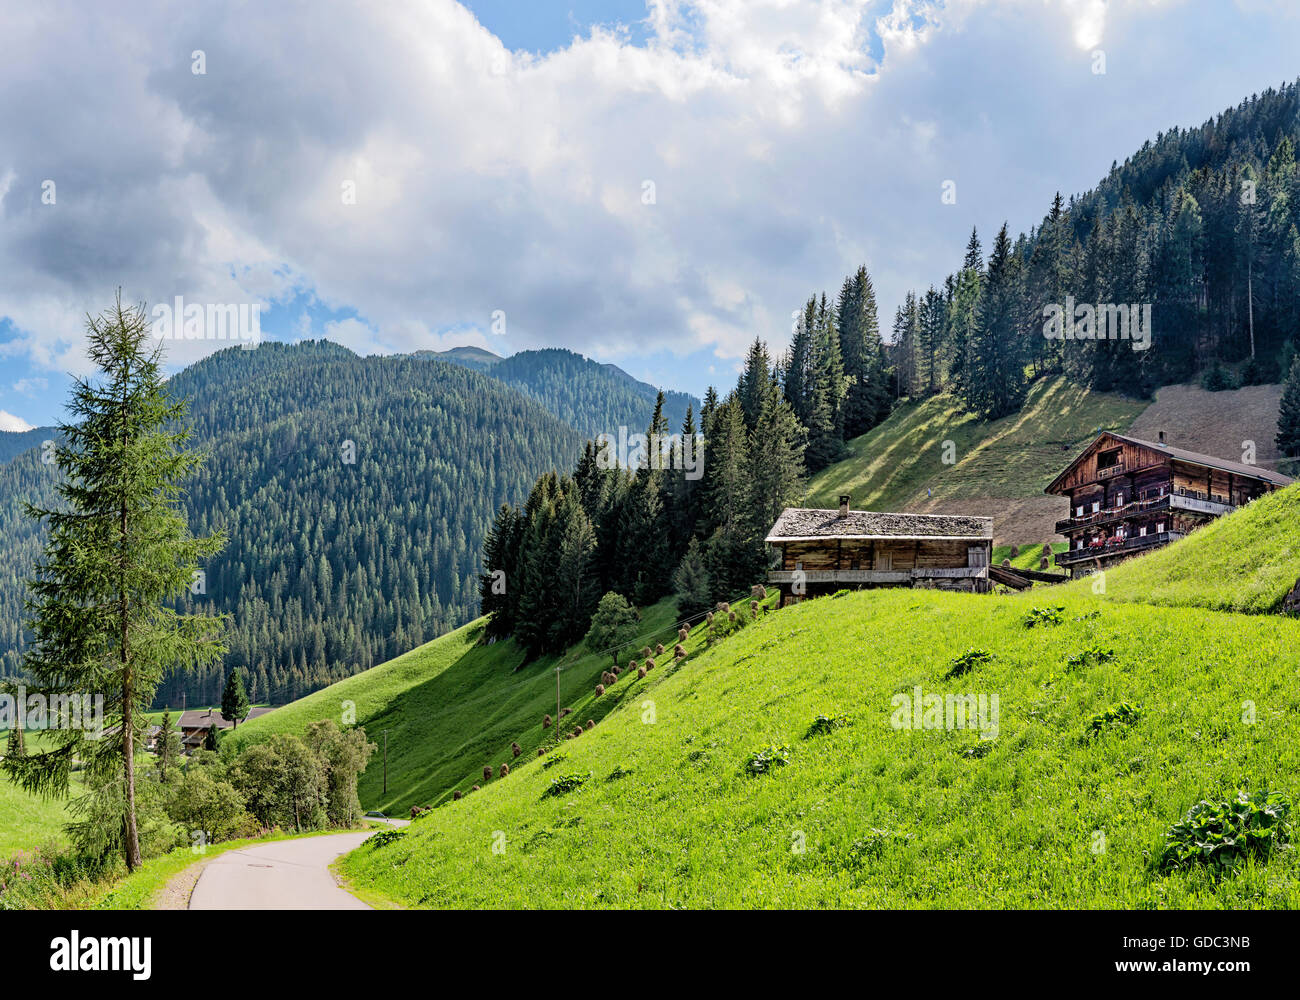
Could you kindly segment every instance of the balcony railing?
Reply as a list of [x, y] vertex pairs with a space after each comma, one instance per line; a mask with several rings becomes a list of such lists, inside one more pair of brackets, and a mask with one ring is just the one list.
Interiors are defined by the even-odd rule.
[[820, 584], [908, 583], [920, 579], [982, 578], [987, 576], [987, 566], [966, 566], [968, 567], [861, 570], [772, 570], [767, 575], [767, 583], [773, 585], [797, 583]]
[[1182, 532], [1168, 531], [1135, 536], [1118, 543], [1111, 540], [1104, 544], [1073, 548], [1055, 555], [1056, 565], [1065, 566], [1100, 559], [1107, 559], [1166, 544], [1184, 537]]
[[1057, 521], [1055, 525], [1055, 533], [1062, 534], [1070, 530], [1121, 520], [1137, 515], [1161, 510], [1170, 507], [1170, 495], [1166, 494], [1150, 499], [1137, 501], [1118, 507]]

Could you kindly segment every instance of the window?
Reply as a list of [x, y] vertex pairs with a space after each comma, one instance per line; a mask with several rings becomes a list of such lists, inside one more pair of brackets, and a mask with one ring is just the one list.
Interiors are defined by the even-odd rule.
[[1082, 517], [1084, 512], [1084, 505], [1078, 505], [1076, 509], [1076, 517]]
[[1121, 449], [1116, 448], [1107, 451], [1099, 452], [1097, 458], [1097, 468], [1099, 472], [1108, 469], [1118, 467], [1121, 453]]
[[1092, 512], [1095, 513], [1100, 510], [1100, 501], [1093, 501], [1092, 508]]
[[1155, 529], [1157, 534], [1164, 533], [1165, 529], [1165, 522], [1158, 522]]
[[1147, 525], [1142, 525], [1139, 530], [1139, 535], [1144, 537], [1147, 533]]
[[1116, 494], [1115, 501], [1116, 506], [1123, 506], [1124, 502], [1124, 495], [1122, 491], [1121, 491]]

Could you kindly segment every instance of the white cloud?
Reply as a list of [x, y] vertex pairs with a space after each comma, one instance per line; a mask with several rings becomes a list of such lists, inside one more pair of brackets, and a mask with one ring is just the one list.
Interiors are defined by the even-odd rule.
[[[68, 3], [0, 12], [8, 56], [0, 66], [0, 311], [17, 329], [0, 356], [26, 355], [41, 369], [81, 371], [83, 313], [102, 309], [120, 284], [132, 299], [283, 303], [300, 294], [357, 318], [293, 328], [293, 335], [334, 336], [361, 353], [484, 343], [494, 310], [505, 311], [509, 331], [493, 350], [558, 344], [611, 360], [656, 351], [737, 357], [756, 333], [783, 342], [791, 308], [867, 260], [882, 303], [882, 328], [905, 289], [938, 281], [957, 263], [972, 223], [986, 235], [1007, 216], [1015, 229], [1036, 223], [1055, 189], [1078, 191], [1160, 128], [1196, 122], [1283, 76], [1296, 40], [1294, 19], [1235, 46], [1211, 18], [1165, 17], [1169, 4], [1088, 0], [892, 0], [650, 0], [651, 41], [636, 46], [621, 32], [598, 30], [545, 57], [511, 51], [452, 0], [245, 6], [236, 20], [214, 1], [177, 8], [159, 1], [118, 9]], [[1104, 37], [1111, 74], [1100, 82], [1078, 49]], [[57, 205], [40, 203], [41, 179], [58, 180]], [[940, 183], [957, 181], [957, 206], [940, 204]], [[190, 52], [204, 49], [208, 74], [191, 74]], [[1204, 65], [1202, 34], [1218, 43], [1214, 67]], [[356, 204], [343, 203], [343, 183], [355, 183]], [[654, 205], [642, 201], [645, 180], [655, 183]], [[179, 342], [175, 351], [204, 351], [211, 345]]]
[[34, 425], [30, 424], [21, 418], [1, 409], [0, 412], [0, 431], [13, 432], [21, 432], [34, 429]]

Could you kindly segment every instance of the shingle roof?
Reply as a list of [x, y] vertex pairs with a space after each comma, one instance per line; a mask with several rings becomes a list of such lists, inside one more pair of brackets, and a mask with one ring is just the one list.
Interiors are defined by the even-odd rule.
[[842, 518], [838, 510], [787, 508], [782, 512], [766, 538], [767, 542], [844, 538], [937, 538], [992, 539], [993, 518], [987, 517], [856, 511], [850, 511]]
[[[232, 727], [232, 723], [222, 718], [220, 709], [216, 708], [189, 710], [182, 714], [179, 725], [181, 729], [206, 729], [215, 726], [223, 729]], [[256, 718], [273, 710], [271, 706], [252, 707], [247, 716], [241, 722]]]
[[1280, 486], [1287, 485], [1295, 481], [1290, 477], [1255, 466], [1224, 459], [1171, 446], [1118, 434], [1112, 433], [1114, 437], [1160, 452], [1176, 459], [1203, 466], [1268, 481]]

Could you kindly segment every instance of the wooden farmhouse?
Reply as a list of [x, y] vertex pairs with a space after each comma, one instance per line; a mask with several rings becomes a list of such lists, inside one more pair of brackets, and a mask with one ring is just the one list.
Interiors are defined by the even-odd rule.
[[992, 543], [992, 518], [855, 511], [850, 509], [850, 496], [841, 496], [839, 510], [788, 508], [782, 512], [765, 540], [779, 555], [778, 567], [768, 573], [768, 583], [781, 591], [782, 603], [843, 589], [889, 586], [918, 587], [983, 592], [990, 590], [988, 574]]
[[1069, 550], [1057, 554], [1055, 562], [1075, 576], [1085, 575], [1130, 556], [1166, 544], [1260, 496], [1293, 482], [1289, 477], [1253, 466], [1167, 446], [1163, 431], [1156, 443], [1105, 431], [1082, 452], [1044, 491], [1069, 499], [1067, 517], [1055, 523], [1056, 532], [1069, 540]]

